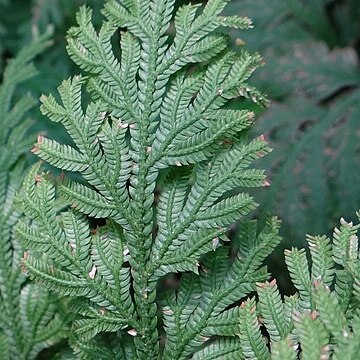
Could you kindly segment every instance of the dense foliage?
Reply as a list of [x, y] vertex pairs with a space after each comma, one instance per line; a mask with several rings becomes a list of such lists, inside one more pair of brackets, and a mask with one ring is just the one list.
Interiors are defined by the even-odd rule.
[[[278, 360], [299, 358], [308, 360], [327, 359], [356, 359], [360, 351], [360, 268], [358, 232], [360, 225], [347, 222], [342, 217], [339, 228], [335, 228], [332, 241], [327, 236], [307, 236], [310, 252], [309, 261], [304, 249], [294, 249], [285, 251], [286, 264], [292, 280], [297, 290], [295, 295], [282, 299], [275, 280], [257, 284], [258, 301], [252, 298], [241, 304], [239, 311], [239, 323], [237, 332], [240, 339], [240, 347], [243, 355], [237, 358], [256, 359], [271, 359]], [[268, 349], [260, 331], [264, 330], [270, 342]]]

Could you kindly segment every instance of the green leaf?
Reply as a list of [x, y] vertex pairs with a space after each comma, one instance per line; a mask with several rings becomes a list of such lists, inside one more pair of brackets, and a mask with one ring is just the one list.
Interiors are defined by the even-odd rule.
[[9, 350], [8, 347], [7, 338], [4, 332], [2, 330], [0, 333], [0, 352], [1, 358], [5, 360], [9, 360], [10, 358]]
[[240, 319], [240, 307], [235, 307], [221, 313], [218, 315], [211, 318], [207, 321], [207, 325], [202, 334], [205, 336], [219, 335], [220, 336], [232, 336], [237, 333], [237, 331]]
[[286, 338], [289, 333], [289, 328], [285, 316], [284, 307], [275, 279], [269, 283], [267, 282], [261, 284], [257, 284], [257, 292], [259, 296], [259, 310], [263, 318], [263, 322], [269, 334], [271, 342], [279, 341]]
[[32, 152], [48, 162], [52, 165], [57, 167], [63, 170], [70, 171], [82, 171], [88, 167], [87, 160], [84, 156], [76, 150], [68, 145], [62, 145], [55, 141], [44, 138], [39, 135], [37, 143]]
[[65, 198], [71, 203], [73, 208], [83, 213], [93, 217], [105, 218], [117, 213], [116, 208], [112, 202], [107, 199], [99, 193], [86, 186], [79, 183], [68, 182], [64, 182], [60, 184], [59, 188]]
[[298, 249], [294, 248], [291, 250], [285, 250], [285, 260], [293, 283], [299, 292], [301, 304], [301, 307], [305, 309], [310, 309], [312, 305], [311, 284], [308, 261], [306, 255], [305, 249]]
[[297, 332], [302, 348], [302, 357], [310, 360], [313, 359], [319, 359], [322, 357], [326, 358], [330, 356], [329, 336], [324, 326], [316, 316], [316, 313], [312, 313], [309, 315], [306, 314], [302, 315], [294, 315], [294, 321]]
[[324, 285], [329, 286], [332, 284], [334, 275], [334, 263], [332, 257], [332, 249], [330, 241], [327, 237], [323, 236], [322, 237], [318, 236], [313, 237], [308, 235], [307, 240], [309, 247], [312, 261], [311, 272], [311, 278], [312, 282], [317, 281], [321, 281]]
[[117, 331], [122, 328], [126, 327], [126, 323], [122, 323], [120, 319], [114, 318], [112, 323], [111, 318], [102, 317], [98, 319], [86, 319], [78, 320], [73, 323], [75, 328], [74, 333], [79, 340], [83, 342], [87, 342], [91, 339], [97, 334], [101, 332], [113, 332]]
[[241, 307], [239, 327], [239, 336], [241, 348], [245, 358], [248, 359], [262, 359], [260, 360], [270, 359], [270, 355], [269, 351], [266, 346], [261, 334], [260, 327], [256, 314], [256, 307], [254, 298], [242, 303]]
[[69, 273], [65, 271], [57, 269], [53, 267], [48, 266], [46, 262], [36, 259], [29, 259], [24, 261], [24, 265], [26, 269], [30, 271], [32, 277], [37, 279], [40, 283], [44, 284], [49, 289], [57, 292], [62, 295], [83, 296], [89, 294], [92, 290], [87, 289], [87, 285], [85, 279], [80, 279], [76, 276]]
[[334, 262], [339, 265], [344, 267], [347, 261], [355, 260], [358, 256], [358, 245], [357, 247], [358, 240], [356, 235], [359, 225], [354, 226], [352, 222], [346, 222], [343, 218], [339, 221], [341, 222], [340, 228], [335, 228], [333, 235], [333, 254]]
[[321, 320], [324, 324], [329, 333], [335, 338], [344, 334], [349, 331], [347, 327], [347, 322], [344, 314], [340, 306], [336, 293], [332, 292], [326, 287], [320, 283], [315, 284], [315, 291], [314, 298], [319, 315]]
[[208, 360], [223, 359], [225, 360], [238, 359], [240, 360], [245, 358], [242, 351], [240, 344], [237, 340], [233, 339], [220, 339], [214, 341], [203, 349], [195, 353], [193, 357], [194, 360]]
[[295, 360], [297, 359], [297, 355], [295, 350], [294, 349], [294, 345], [292, 340], [290, 336], [285, 337], [287, 338], [278, 341], [272, 342], [271, 353], [271, 359], [276, 360], [280, 360], [284, 359]]

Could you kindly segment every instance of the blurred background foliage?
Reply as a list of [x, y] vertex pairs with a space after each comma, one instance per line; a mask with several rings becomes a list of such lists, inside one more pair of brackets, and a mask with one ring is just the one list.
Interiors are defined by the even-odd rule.
[[[360, 70], [359, 66], [360, 44], [360, 0], [257, 0], [236, 0], [228, 8], [228, 13], [237, 13], [252, 18], [255, 28], [251, 32], [231, 34], [234, 41], [262, 54], [266, 63], [265, 67], [255, 74], [255, 85], [268, 94], [272, 102], [268, 111], [261, 113], [253, 134], [264, 133], [274, 150], [271, 154], [260, 161], [259, 166], [267, 168], [271, 185], [267, 190], [258, 192], [255, 197], [260, 204], [258, 217], [263, 220], [266, 213], [277, 214], [283, 221], [282, 230], [285, 240], [282, 247], [305, 246], [305, 234], [328, 234], [341, 216], [350, 220], [360, 206]], [[282, 273], [283, 249], [279, 249], [272, 257], [272, 269], [279, 279]]]
[[[263, 55], [266, 65], [255, 74], [253, 82], [259, 89], [268, 94], [271, 100], [271, 106], [266, 112], [259, 108], [254, 109], [259, 116], [254, 129], [254, 135], [265, 134], [274, 150], [271, 154], [260, 161], [257, 165], [267, 169], [272, 186], [255, 194], [256, 200], [261, 204], [257, 215], [262, 221], [268, 213], [279, 215], [283, 222], [282, 231], [285, 240], [282, 246], [305, 246], [305, 234], [328, 234], [341, 216], [349, 220], [360, 206], [360, 70], [359, 66], [360, 44], [360, 0], [232, 0], [226, 10], [228, 14], [237, 14], [250, 17], [253, 21], [255, 29], [245, 32], [235, 32], [231, 34], [233, 46], [244, 46], [251, 51], [257, 51]], [[41, 33], [52, 30], [54, 44], [49, 50], [37, 59], [38, 76], [27, 83], [21, 92], [30, 92], [37, 98], [42, 93], [53, 92], [62, 80], [78, 71], [66, 54], [65, 34], [68, 28], [74, 24], [76, 9], [82, 4], [88, 4], [95, 9], [95, 22], [99, 23], [101, 18], [99, 10], [103, 1], [97, 0], [0, 0], [0, 64], [1, 74], [7, 60], [15, 55], [22, 46]], [[47, 132], [50, 137], [63, 140], [65, 136], [61, 129], [43, 119], [39, 112], [35, 111], [33, 115], [36, 131]], [[272, 258], [272, 270], [276, 273], [281, 272], [282, 248]], [[177, 7], [189, 1], [176, 0]]]
[[[2, 74], [8, 59], [12, 58], [26, 44], [41, 34], [48, 32], [52, 33], [53, 46], [37, 58], [36, 65], [40, 75], [30, 80], [18, 91], [23, 92], [31, 92], [34, 97], [39, 98], [42, 93], [55, 92], [58, 85], [65, 79], [79, 71], [69, 58], [66, 52], [66, 41], [65, 36], [68, 29], [75, 24], [76, 12], [80, 5], [87, 4], [95, 9], [95, 22], [100, 22], [100, 12], [102, 1], [96, 0], [0, 0], [0, 68]], [[67, 139], [61, 126], [44, 120], [37, 107], [33, 112], [32, 117], [37, 120], [34, 124], [34, 131], [47, 133], [51, 137], [63, 140]]]
[[279, 215], [283, 220], [283, 230], [287, 240], [298, 244], [306, 233], [328, 233], [340, 216], [351, 218], [360, 205], [360, 169], [359, 165], [360, 83], [359, 57], [360, 51], [360, 2], [356, 0], [339, 1], [319, 0], [267, 0], [240, 0], [232, 3], [227, 11], [248, 16], [253, 19], [255, 29], [246, 33], [234, 33], [232, 37], [245, 41], [247, 48], [261, 52], [267, 65], [255, 75], [256, 85], [271, 97], [272, 103], [269, 110], [261, 116], [254, 129], [255, 133], [262, 132], [267, 136], [275, 151], [260, 164], [267, 167], [272, 186], [267, 191], [258, 193], [262, 213], [271, 212]]

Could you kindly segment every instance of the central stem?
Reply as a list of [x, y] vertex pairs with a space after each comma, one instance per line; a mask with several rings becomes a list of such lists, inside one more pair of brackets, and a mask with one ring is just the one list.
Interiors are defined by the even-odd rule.
[[149, 261], [152, 241], [153, 218], [154, 180], [149, 178], [149, 170], [146, 164], [148, 155], [149, 141], [149, 128], [152, 112], [153, 94], [155, 90], [156, 76], [156, 63], [158, 47], [156, 39], [150, 38], [149, 40], [150, 46], [149, 50], [142, 49], [142, 55], [144, 62], [147, 66], [143, 70], [146, 75], [140, 82], [139, 87], [143, 89], [140, 104], [141, 116], [136, 128], [138, 138], [135, 150], [137, 154], [137, 167], [136, 181], [134, 185], [134, 211], [135, 223], [131, 257], [131, 261], [135, 302], [140, 325], [139, 332], [135, 338], [135, 343], [137, 351], [137, 359], [142, 360], [157, 359], [159, 354], [159, 348], [157, 326], [157, 307], [155, 302], [156, 292], [156, 283], [149, 281], [149, 275], [146, 270]]

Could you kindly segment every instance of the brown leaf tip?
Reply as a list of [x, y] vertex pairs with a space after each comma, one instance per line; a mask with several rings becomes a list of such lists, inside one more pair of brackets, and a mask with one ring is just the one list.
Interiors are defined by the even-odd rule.
[[43, 137], [44, 139], [43, 135], [39, 134], [38, 133], [37, 140], [38, 145], [41, 145], [43, 142]]
[[311, 320], [315, 320], [317, 318], [318, 314], [316, 310], [313, 310], [310, 314], [310, 316]]

